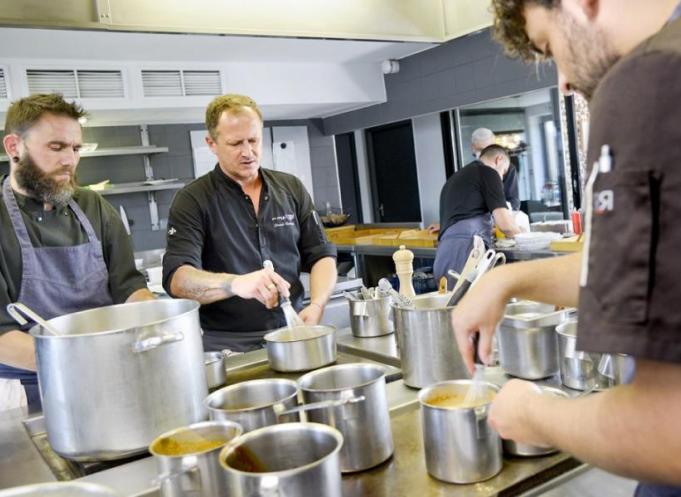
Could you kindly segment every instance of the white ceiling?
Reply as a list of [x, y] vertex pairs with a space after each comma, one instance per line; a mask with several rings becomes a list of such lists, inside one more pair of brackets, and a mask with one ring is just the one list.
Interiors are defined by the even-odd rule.
[[367, 41], [242, 36], [136, 33], [40, 29], [0, 28], [0, 57], [17, 58], [99, 59], [112, 61], [139, 60], [157, 61], [230, 62], [323, 62], [343, 64], [379, 62], [389, 58], [399, 59], [435, 46], [431, 43]]
[[[240, 92], [254, 95], [261, 104], [266, 119], [271, 120], [325, 117], [378, 103], [383, 100], [364, 96], [367, 92], [376, 95], [376, 84], [383, 88], [380, 65], [385, 59], [400, 59], [437, 45], [432, 43], [343, 40], [219, 35], [113, 32], [60, 29], [0, 28], [0, 67], [4, 58], [12, 64], [28, 65], [35, 61], [62, 64], [71, 67], [81, 61], [103, 66], [125, 62], [173, 66], [194, 64], [214, 66], [229, 64], [232, 81], [251, 81], [252, 84], [236, 85]], [[86, 106], [92, 115], [91, 126], [120, 124], [202, 122], [206, 106], [179, 106], [157, 107], [146, 105], [125, 104], [111, 108]], [[368, 74], [375, 74], [373, 91], [366, 87]], [[316, 87], [325, 76], [329, 81]], [[328, 86], [325, 96], [319, 89]], [[274, 77], [262, 68], [270, 68]], [[342, 78], [346, 85], [337, 84]], [[354, 84], [358, 91], [350, 91]], [[15, 90], [13, 99], [20, 95]]]

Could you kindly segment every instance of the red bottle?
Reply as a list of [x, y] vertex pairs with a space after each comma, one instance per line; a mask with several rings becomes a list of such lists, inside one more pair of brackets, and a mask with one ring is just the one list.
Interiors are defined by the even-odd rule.
[[582, 234], [582, 216], [580, 212], [578, 211], [573, 211], [571, 215], [573, 230], [573, 232], [577, 235]]

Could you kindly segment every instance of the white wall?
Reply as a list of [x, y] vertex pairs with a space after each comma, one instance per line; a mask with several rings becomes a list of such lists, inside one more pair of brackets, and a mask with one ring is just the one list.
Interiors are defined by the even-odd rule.
[[420, 199], [422, 220], [425, 227], [432, 223], [439, 222], [439, 202], [440, 192], [446, 180], [445, 161], [441, 127], [439, 113], [417, 117], [412, 120]]
[[365, 137], [365, 131], [362, 129], [354, 131], [357, 159], [358, 181], [359, 181], [361, 202], [363, 214], [363, 223], [374, 223], [371, 187], [368, 165], [368, 161]]
[[[282, 127], [272, 127], [273, 169], [283, 171], [294, 175], [300, 179], [314, 200], [308, 133], [306, 126], [286, 126]], [[283, 150], [280, 145], [285, 142], [288, 146]]]

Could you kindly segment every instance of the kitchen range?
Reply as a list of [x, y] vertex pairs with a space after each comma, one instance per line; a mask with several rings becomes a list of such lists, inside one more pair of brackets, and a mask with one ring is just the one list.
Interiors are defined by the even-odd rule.
[[[275, 372], [265, 349], [224, 358], [227, 387], [216, 387], [206, 401], [213, 423], [240, 421], [254, 436], [241, 435], [252, 451], [258, 448], [259, 425], [296, 421], [303, 411], [306, 421], [334, 426], [342, 432], [349, 452], [340, 452], [341, 487], [343, 496], [458, 495], [521, 495], [533, 489], [548, 488], [583, 471], [586, 466], [564, 453], [547, 450], [528, 452], [504, 445], [506, 455], [502, 461], [499, 436], [490, 431], [491, 454], [470, 457], [470, 448], [459, 444], [460, 456], [450, 452], [462, 435], [460, 419], [425, 427], [428, 412], [465, 415], [466, 409], [441, 408], [443, 392], [452, 392], [447, 380], [467, 377], [461, 367], [432, 369], [427, 380], [417, 373], [430, 358], [418, 348], [404, 348], [410, 333], [431, 328], [431, 335], [423, 335], [421, 347], [430, 348], [452, 334], [445, 320], [440, 326], [430, 314], [444, 308], [435, 294], [414, 297], [409, 304], [420, 310], [415, 318], [395, 320], [394, 331], [367, 338], [362, 335], [368, 329], [355, 319], [352, 326], [333, 332], [338, 345], [334, 365], [311, 372]], [[66, 458], [59, 456], [48, 437], [50, 426], [42, 415], [27, 417], [21, 409], [1, 414], [0, 481], [1, 487], [58, 480], [100, 484], [111, 488], [123, 496], [194, 495], [163, 490], [163, 477], [159, 478], [159, 463], [144, 450], [131, 456], [121, 452], [113, 457]], [[532, 379], [539, 385], [566, 396], [589, 394], [595, 387], [606, 387], [620, 380], [602, 368], [603, 358], [586, 357], [557, 346], [572, 313], [526, 302], [510, 303], [499, 333], [513, 333], [513, 348], [500, 338], [499, 366], [485, 367], [484, 382], [498, 389], [513, 375]], [[265, 407], [262, 391], [226, 393], [237, 388], [268, 389], [267, 382], [289, 382], [288, 393], [273, 394], [274, 417], [255, 426], [229, 413], [255, 395]], [[587, 380], [581, 391], [565, 387], [567, 376], [581, 367], [581, 376]], [[438, 457], [448, 461], [448, 473], [439, 473], [427, 455], [435, 450], [447, 452]], [[357, 317], [351, 301], [361, 301], [360, 291], [355, 295], [346, 294], [346, 314]], [[106, 418], [91, 416], [93, 430], [107, 431]], [[479, 465], [493, 454], [499, 459], [484, 475]], [[353, 443], [354, 430], [368, 423], [376, 424]], [[430, 388], [419, 391], [420, 381], [439, 385], [440, 394], [434, 395]], [[471, 465], [467, 472], [448, 475], [468, 458]], [[459, 426], [459, 434], [435, 431], [447, 425]], [[308, 495], [342, 495], [318, 487]], [[277, 394], [295, 401], [277, 408]], [[405, 311], [399, 303], [393, 302], [391, 317]], [[382, 311], [382, 306], [368, 307], [375, 310], [362, 319], [370, 319]], [[455, 348], [448, 359], [454, 364], [461, 364]], [[417, 364], [418, 368], [402, 371], [402, 364]], [[365, 446], [368, 434], [378, 437], [375, 442]], [[339, 412], [344, 420], [350, 412], [355, 412], [346, 422], [334, 418]], [[191, 429], [199, 419], [182, 422]], [[365, 420], [358, 425], [352, 421], [356, 415]], [[336, 387], [348, 384], [347, 395]], [[304, 432], [296, 432], [296, 438], [309, 436]], [[382, 452], [368, 451], [368, 446], [379, 448]], [[356, 411], [366, 403], [367, 411]], [[334, 386], [327, 394], [324, 385]], [[446, 303], [449, 295], [438, 296]], [[314, 441], [323, 435], [310, 435]], [[458, 382], [467, 388], [465, 379]], [[328, 404], [313, 408], [319, 402]], [[375, 417], [383, 411], [386, 417]]]

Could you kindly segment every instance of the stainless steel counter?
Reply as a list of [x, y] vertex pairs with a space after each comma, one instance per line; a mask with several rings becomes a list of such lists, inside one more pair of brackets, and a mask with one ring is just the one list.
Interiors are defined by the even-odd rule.
[[395, 447], [395, 453], [389, 461], [378, 467], [371, 470], [343, 477], [343, 496], [348, 497], [385, 497], [408, 496], [433, 497], [449, 496], [454, 497], [484, 497], [502, 495], [520, 495], [528, 487], [539, 485], [556, 472], [562, 473], [581, 464], [564, 453], [540, 458], [505, 458], [502, 472], [491, 479], [481, 483], [466, 485], [451, 484], [439, 481], [429, 476], [426, 470], [419, 409], [414, 409], [391, 418]]
[[[346, 253], [352, 255], [357, 269], [357, 274], [361, 275], [363, 264], [362, 256], [391, 256], [397, 249], [397, 247], [372, 245], [337, 245], [337, 249], [339, 253]], [[559, 252], [547, 249], [541, 250], [522, 250], [515, 248], [496, 248], [496, 250], [505, 254], [509, 262], [530, 260], [564, 255], [568, 255], [571, 252]], [[426, 259], [434, 259], [437, 248], [413, 247], [409, 247], [409, 250], [413, 252], [415, 257]]]
[[[456, 485], [440, 482], [426, 475], [417, 397], [418, 391], [405, 386], [401, 379], [387, 384], [388, 398], [396, 453], [389, 461], [375, 469], [343, 477], [343, 493], [346, 497], [365, 496], [372, 497], [427, 496], [465, 496], [518, 495], [579, 465], [566, 454], [527, 459], [505, 458], [503, 472], [487, 482], [471, 485]], [[0, 488], [56, 480], [33, 443], [22, 423], [27, 414], [23, 409], [0, 412]], [[78, 479], [81, 481], [96, 482], [113, 487], [126, 496], [158, 496], [153, 480], [157, 472], [153, 458], [148, 457]], [[399, 363], [393, 335], [369, 339], [353, 339], [348, 328], [339, 332], [339, 347], [342, 360], [364, 360], [358, 357], [362, 350], [364, 359], [386, 363], [389, 374], [395, 372]], [[272, 375], [263, 368], [264, 350], [227, 359], [227, 369], [233, 373], [233, 380], [261, 375]], [[509, 379], [499, 368], [487, 368], [487, 380], [501, 384]], [[552, 378], [541, 383], [558, 385], [558, 378]]]

